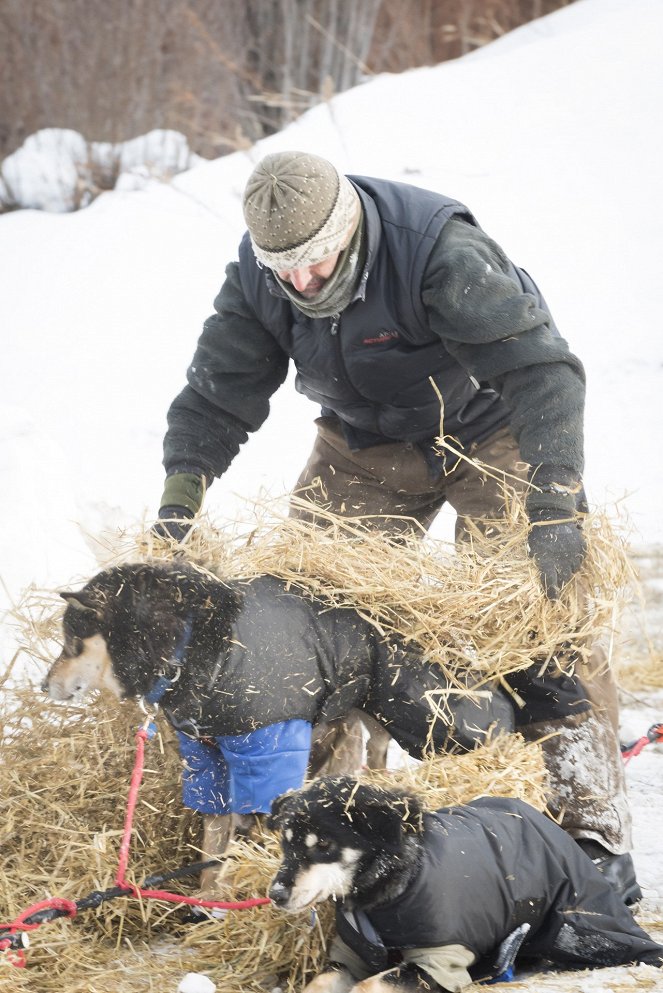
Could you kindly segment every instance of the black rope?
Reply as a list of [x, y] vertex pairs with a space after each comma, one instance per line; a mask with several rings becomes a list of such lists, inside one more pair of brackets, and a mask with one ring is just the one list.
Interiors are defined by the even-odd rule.
[[[191, 875], [200, 873], [204, 869], [222, 864], [220, 860], [210, 860], [202, 863], [194, 863], [168, 872], [155, 874], [146, 878], [140, 888], [149, 889], [157, 887], [164, 883]], [[95, 890], [75, 902], [77, 912], [82, 910], [95, 909], [105, 902], [123, 896], [129, 895], [134, 891], [125, 887], [116, 886], [105, 890]], [[50, 907], [36, 912], [25, 919], [24, 923], [29, 925], [46, 923], [63, 916], [70, 916], [67, 910]], [[17, 931], [10, 935], [8, 928], [0, 929], [0, 940], [9, 942], [8, 947], [12, 949], [19, 949], [24, 947], [24, 936], [27, 932]]]

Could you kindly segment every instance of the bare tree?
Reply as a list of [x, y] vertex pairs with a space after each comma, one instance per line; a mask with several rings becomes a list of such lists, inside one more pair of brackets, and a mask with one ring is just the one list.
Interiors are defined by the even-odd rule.
[[416, 65], [429, 65], [460, 56], [497, 38], [518, 26], [574, 2], [574, 0], [385, 0], [381, 7], [368, 60], [373, 70], [399, 72]]
[[121, 141], [160, 127], [180, 130], [197, 152], [210, 158], [246, 145], [284, 126], [307, 108], [379, 71], [397, 72], [416, 65], [433, 64], [479, 46], [531, 18], [547, 13], [574, 0], [0, 0], [0, 157], [14, 150], [28, 135], [44, 127], [73, 128], [90, 140]]

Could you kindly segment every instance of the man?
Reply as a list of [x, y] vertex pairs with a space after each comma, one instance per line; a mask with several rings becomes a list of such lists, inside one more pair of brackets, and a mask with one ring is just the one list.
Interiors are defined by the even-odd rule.
[[[285, 380], [290, 358], [297, 368], [297, 389], [321, 406], [317, 440], [298, 484], [327, 507], [341, 515], [378, 515], [381, 530], [396, 536], [418, 522], [425, 531], [446, 501], [457, 512], [456, 536], [462, 538], [466, 522], [503, 515], [503, 487], [495, 480], [435, 444], [441, 432], [468, 456], [520, 480], [531, 525], [528, 546], [547, 596], [555, 599], [582, 564], [584, 371], [560, 334], [535, 283], [482, 230], [465, 205], [435, 192], [372, 178], [340, 175], [329, 161], [298, 151], [268, 155], [258, 164], [247, 183], [243, 207], [248, 228], [199, 341], [186, 386], [170, 407], [164, 447], [167, 476], [159, 513], [164, 531], [179, 540], [200, 508], [206, 486], [225, 471], [250, 432], [256, 431], [269, 415], [269, 398]], [[640, 896], [630, 857], [630, 821], [618, 743], [616, 689], [598, 650], [589, 661], [575, 661], [586, 705], [574, 708], [545, 686], [527, 702], [520, 729], [529, 738], [547, 737], [543, 746], [551, 781], [550, 809], [630, 901]]]

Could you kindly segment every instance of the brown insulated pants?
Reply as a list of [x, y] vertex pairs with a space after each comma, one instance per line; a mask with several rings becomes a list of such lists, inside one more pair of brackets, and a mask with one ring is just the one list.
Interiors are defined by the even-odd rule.
[[[462, 461], [451, 474], [432, 481], [425, 458], [416, 444], [397, 442], [351, 452], [334, 417], [322, 417], [317, 420], [318, 434], [311, 456], [295, 488], [301, 490], [319, 480], [319, 485], [307, 492], [305, 498], [318, 501], [339, 516], [379, 515], [374, 526], [394, 536], [413, 529], [413, 521], [427, 531], [445, 502], [456, 512], [456, 538], [463, 538], [463, 519], [497, 518], [505, 512], [501, 485]], [[574, 838], [594, 838], [612, 852], [624, 852], [631, 848], [630, 817], [626, 796], [625, 779], [617, 734], [618, 712], [616, 687], [602, 650], [596, 645], [587, 663], [577, 663], [576, 672], [585, 686], [592, 708], [587, 714], [518, 729], [530, 740], [548, 736], [542, 746], [551, 784], [550, 812]], [[469, 455], [499, 471], [518, 477], [525, 485], [527, 468], [521, 461], [517, 444], [507, 429], [502, 429], [470, 450]], [[303, 508], [292, 507], [292, 516], [305, 516]], [[510, 477], [507, 482], [518, 489], [518, 484]]]

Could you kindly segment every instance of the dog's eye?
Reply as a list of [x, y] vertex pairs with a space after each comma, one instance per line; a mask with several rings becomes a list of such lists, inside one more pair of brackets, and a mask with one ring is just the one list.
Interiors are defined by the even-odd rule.
[[324, 851], [328, 851], [331, 847], [331, 842], [326, 839], [318, 839], [316, 846], [319, 850]]

